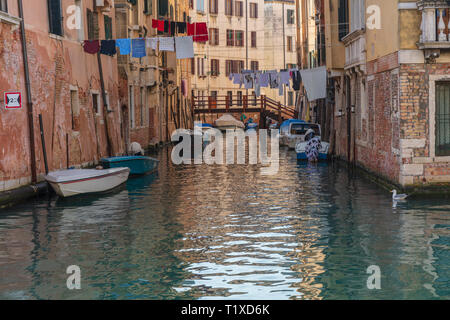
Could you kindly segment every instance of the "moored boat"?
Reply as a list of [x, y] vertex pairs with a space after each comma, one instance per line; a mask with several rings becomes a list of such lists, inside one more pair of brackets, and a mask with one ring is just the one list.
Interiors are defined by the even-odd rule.
[[130, 169], [126, 167], [119, 168], [116, 168], [99, 170], [95, 169], [78, 169], [57, 171], [49, 173], [45, 178], [57, 194], [64, 197], [74, 196], [80, 194], [103, 192], [113, 189], [126, 182], [129, 176]]
[[305, 142], [305, 136], [306, 132], [310, 129], [314, 129], [316, 136], [321, 136], [321, 129], [320, 125], [306, 122], [302, 120], [295, 120], [291, 119], [284, 122], [280, 128], [280, 146], [287, 146], [291, 149], [295, 149], [298, 142]]
[[226, 114], [221, 117], [215, 121], [215, 127], [220, 130], [222, 131], [231, 130], [241, 129], [245, 129], [245, 127], [244, 123], [236, 119], [231, 115], [230, 114]]
[[153, 172], [158, 168], [159, 160], [150, 157], [144, 156], [123, 156], [121, 157], [116, 157], [104, 158], [100, 161], [102, 166], [106, 169], [124, 167], [129, 167], [131, 175], [141, 175]]
[[[298, 142], [295, 148], [295, 150], [297, 154], [297, 160], [308, 160], [308, 158], [306, 154], [306, 147], [308, 143], [309, 142]], [[326, 142], [321, 142], [321, 147], [319, 150], [318, 160], [321, 161], [327, 161], [328, 159], [328, 153], [330, 144]]]

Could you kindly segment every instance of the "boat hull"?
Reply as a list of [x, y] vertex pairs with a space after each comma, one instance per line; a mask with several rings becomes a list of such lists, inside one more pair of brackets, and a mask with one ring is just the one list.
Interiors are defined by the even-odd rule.
[[130, 175], [142, 175], [147, 174], [153, 172], [158, 168], [159, 160], [150, 157], [140, 156], [126, 156], [124, 157], [117, 157], [107, 158], [101, 159], [101, 165], [105, 168], [111, 168], [128, 167], [130, 170]]
[[[303, 161], [307, 161], [308, 159], [305, 151], [306, 149], [307, 142], [298, 142], [295, 148], [297, 156], [297, 160]], [[322, 146], [320, 152], [319, 150], [318, 160], [321, 161], [328, 161], [329, 159], [328, 151], [329, 149], [329, 143], [325, 142], [321, 142]]]
[[112, 170], [98, 170], [105, 172], [102, 174], [90, 177], [85, 177], [80, 179], [74, 178], [72, 180], [62, 181], [54, 181], [48, 178], [47, 180], [57, 194], [63, 197], [68, 197], [83, 194], [103, 192], [113, 189], [126, 182], [129, 176], [130, 170], [129, 168], [119, 168]]

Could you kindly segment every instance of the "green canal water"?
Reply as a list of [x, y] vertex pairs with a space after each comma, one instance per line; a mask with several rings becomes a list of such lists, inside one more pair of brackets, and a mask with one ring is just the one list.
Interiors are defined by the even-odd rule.
[[[294, 153], [281, 152], [280, 171], [276, 176], [261, 176], [258, 166], [174, 166], [169, 162], [168, 149], [159, 154], [161, 160], [159, 173], [130, 180], [125, 187], [105, 195], [61, 199], [50, 197], [20, 204], [8, 209], [0, 209], [0, 299], [450, 299], [450, 200], [411, 200], [393, 207], [391, 194], [359, 176], [350, 175], [345, 167], [334, 165], [312, 165], [297, 163]], [[68, 290], [66, 268], [75, 264], [81, 268], [81, 290]], [[381, 290], [367, 289], [368, 266], [379, 266], [381, 273]]]

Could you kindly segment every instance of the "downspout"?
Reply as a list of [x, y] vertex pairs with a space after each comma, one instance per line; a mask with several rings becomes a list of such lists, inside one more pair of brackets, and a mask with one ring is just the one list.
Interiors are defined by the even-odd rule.
[[33, 112], [33, 106], [31, 88], [29, 72], [28, 60], [26, 39], [24, 19], [22, 0], [18, 0], [18, 5], [20, 21], [21, 34], [23, 61], [24, 68], [27, 99], [28, 124], [30, 139], [30, 150], [31, 170], [32, 182], [34, 185], [37, 181], [36, 154], [35, 149], [34, 121]]

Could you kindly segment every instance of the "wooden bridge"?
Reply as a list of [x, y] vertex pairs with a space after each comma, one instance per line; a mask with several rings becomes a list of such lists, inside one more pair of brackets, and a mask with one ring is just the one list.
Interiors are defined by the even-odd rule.
[[197, 114], [198, 118], [202, 114], [249, 113], [260, 113], [260, 128], [266, 128], [266, 119], [270, 118], [277, 121], [281, 124], [285, 120], [293, 118], [297, 118], [298, 115], [296, 110], [292, 107], [288, 107], [263, 95], [259, 97], [243, 95], [244, 96], [215, 96], [199, 97], [193, 96], [192, 102], [193, 100], [192, 116], [194, 120]]

